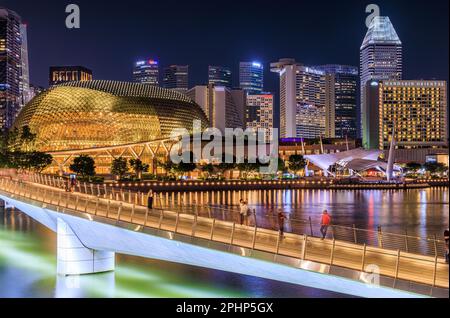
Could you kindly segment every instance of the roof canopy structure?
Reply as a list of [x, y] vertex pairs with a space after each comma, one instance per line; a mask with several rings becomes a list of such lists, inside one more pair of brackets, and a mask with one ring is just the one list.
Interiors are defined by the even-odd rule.
[[[360, 148], [343, 152], [331, 154], [313, 155], [306, 155], [305, 158], [318, 167], [327, 172], [331, 166], [336, 165], [357, 172], [362, 172], [374, 168], [386, 173], [388, 164], [385, 162], [377, 160], [382, 152], [379, 150], [365, 150]], [[400, 170], [400, 167], [395, 167], [395, 170]]]

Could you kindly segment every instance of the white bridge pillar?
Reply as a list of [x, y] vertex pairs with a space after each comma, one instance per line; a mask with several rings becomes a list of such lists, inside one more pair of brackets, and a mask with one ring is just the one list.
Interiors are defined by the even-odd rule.
[[57, 273], [60, 275], [80, 275], [114, 271], [115, 267], [115, 252], [99, 251], [85, 247], [77, 236], [67, 223], [58, 217], [57, 224]]

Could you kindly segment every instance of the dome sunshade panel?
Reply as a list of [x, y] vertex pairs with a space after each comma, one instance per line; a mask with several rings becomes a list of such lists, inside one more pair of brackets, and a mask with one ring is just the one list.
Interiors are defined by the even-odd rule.
[[105, 81], [87, 81], [85, 82], [73, 82], [55, 86], [37, 96], [24, 107], [17, 119], [14, 126], [18, 128], [28, 125], [33, 132], [37, 134], [36, 149], [42, 151], [48, 151], [77, 150], [131, 144], [161, 139], [169, 137], [173, 129], [184, 128], [192, 132], [194, 120], [200, 120], [204, 129], [210, 126], [202, 109], [185, 95], [172, 91], [143, 84], [128, 83]]

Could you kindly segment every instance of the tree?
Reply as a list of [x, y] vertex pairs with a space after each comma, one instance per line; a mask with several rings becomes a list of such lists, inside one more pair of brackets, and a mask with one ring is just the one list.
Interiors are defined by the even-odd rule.
[[246, 160], [242, 163], [237, 164], [237, 167], [241, 174], [241, 178], [247, 179], [249, 173], [257, 171], [260, 167], [260, 165], [258, 162], [258, 161], [255, 163], [250, 163], [249, 160]]
[[142, 173], [144, 172], [148, 172], [149, 168], [149, 166], [148, 164], [144, 164], [140, 159], [131, 159], [130, 161], [130, 165], [134, 172], [135, 172], [136, 176], [138, 179], [142, 179]]
[[35, 151], [27, 153], [26, 153], [28, 169], [33, 170], [39, 173], [41, 172], [51, 164], [53, 160], [53, 157], [49, 154], [44, 153]]
[[448, 168], [445, 164], [434, 162], [429, 162], [424, 164], [424, 169], [433, 175], [436, 174], [440, 174], [445, 173], [448, 169]]
[[111, 174], [115, 175], [116, 176], [120, 179], [122, 179], [125, 174], [128, 170], [129, 169], [127, 160], [124, 158], [120, 157], [113, 160], [111, 166]]
[[410, 162], [408, 163], [407, 163], [404, 169], [406, 173], [415, 173], [422, 168], [422, 165], [418, 163], [414, 162]]
[[289, 158], [288, 165], [289, 169], [295, 173], [296, 174], [298, 174], [298, 172], [304, 170], [306, 165], [306, 161], [302, 155], [291, 155]]
[[37, 135], [33, 133], [32, 132], [29, 126], [23, 126], [20, 135], [20, 144], [22, 149], [26, 151], [29, 151], [33, 148], [36, 138]]
[[214, 165], [212, 164], [209, 164], [201, 166], [201, 170], [207, 177], [208, 179], [214, 171]]
[[90, 180], [90, 177], [95, 176], [95, 162], [93, 158], [87, 155], [80, 155], [74, 159], [73, 164], [70, 165], [70, 170], [76, 173], [81, 175], [84, 178], [88, 177]]
[[280, 158], [278, 158], [278, 171], [284, 173], [286, 170], [286, 165], [285, 161]]

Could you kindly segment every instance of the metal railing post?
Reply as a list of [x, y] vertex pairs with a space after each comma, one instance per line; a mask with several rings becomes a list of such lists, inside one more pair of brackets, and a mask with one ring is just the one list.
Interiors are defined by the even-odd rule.
[[109, 199], [107, 202], [106, 217], [107, 219], [109, 217], [110, 207], [111, 202]]
[[252, 247], [253, 251], [255, 248], [256, 243], [257, 231], [257, 227], [255, 226], [253, 238]]
[[277, 238], [276, 251], [277, 256], [279, 253], [280, 246], [281, 240], [281, 233], [279, 230]]
[[432, 287], [435, 287], [436, 284], [437, 274], [438, 257], [436, 253], [434, 265], [433, 278], [433, 282]]
[[123, 206], [122, 202], [119, 204], [118, 211], [117, 221], [120, 221], [120, 217], [122, 210]]
[[97, 216], [99, 206], [99, 202], [100, 198], [98, 197], [97, 196], [95, 211], [94, 215]]
[[356, 228], [355, 224], [352, 225], [353, 229], [354, 243], [357, 244], [357, 235]]
[[177, 213], [175, 228], [175, 233], [177, 233], [178, 229], [179, 221], [180, 217], [180, 213]]
[[86, 197], [85, 202], [84, 212], [87, 213], [88, 204], [89, 202], [87, 198]]
[[70, 194], [71, 193], [67, 192], [66, 197], [66, 201], [65, 208], [67, 209], [69, 208]]
[[363, 250], [362, 263], [361, 268], [361, 272], [364, 272], [365, 266], [366, 250], [366, 245], [364, 242]]
[[405, 228], [405, 248], [406, 252], [409, 252], [408, 239], [408, 235], [407, 228]]
[[308, 237], [305, 233], [303, 236], [304, 239], [302, 253], [302, 260], [305, 260], [307, 248], [307, 245]]
[[133, 222], [135, 211], [135, 204], [132, 205], [132, 209], [130, 221], [132, 224]]
[[106, 183], [102, 184], [104, 185], [104, 198], [107, 199], [107, 188]]
[[214, 233], [214, 229], [216, 221], [216, 219], [213, 219], [212, 226], [210, 234], [210, 240], [213, 240]]
[[191, 234], [192, 237], [195, 237], [196, 229], [198, 220], [198, 216], [196, 214], [194, 217], [194, 221]]
[[147, 226], [149, 211], [149, 210], [147, 207], [146, 212], [144, 223], [144, 227]]
[[132, 202], [132, 194], [130, 189], [128, 192], [128, 200], [131, 205]]
[[434, 239], [433, 237], [434, 243], [435, 258], [436, 257], [438, 257], [437, 241], [437, 239], [436, 234], [434, 234]]
[[95, 195], [94, 192], [94, 188], [92, 183], [90, 183], [91, 195], [95, 196], [93, 195]]
[[395, 278], [397, 281], [399, 272], [399, 267], [401, 252], [400, 250], [397, 250], [397, 260], [395, 270]]
[[312, 224], [312, 220], [310, 216], [309, 218], [310, 229], [310, 233], [311, 237], [314, 237]]
[[76, 212], [78, 210], [79, 198], [78, 194], [76, 197], [75, 208]]
[[84, 193], [87, 194], [87, 185], [85, 181], [84, 184]]
[[334, 265], [333, 264], [334, 259], [334, 255], [335, 249], [336, 241], [333, 237], [333, 243], [331, 252], [330, 261], [330, 266]]
[[381, 226], [378, 226], [378, 239], [379, 247], [383, 248], [383, 238]]
[[236, 222], [233, 222], [233, 224], [231, 236], [230, 245], [233, 245], [234, 240], [234, 236], [235, 232]]
[[164, 211], [162, 208], [159, 221], [158, 229], [161, 230], [162, 226], [162, 224], [164, 216]]
[[101, 185], [97, 184], [97, 195], [100, 196], [100, 186]]

